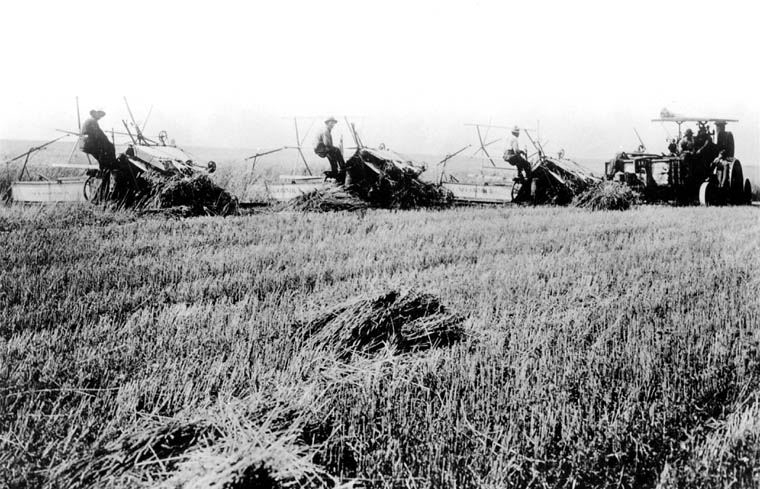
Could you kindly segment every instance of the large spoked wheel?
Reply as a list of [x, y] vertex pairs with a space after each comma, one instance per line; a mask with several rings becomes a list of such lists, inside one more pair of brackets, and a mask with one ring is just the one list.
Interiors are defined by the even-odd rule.
[[702, 206], [708, 206], [716, 204], [717, 199], [718, 185], [711, 180], [709, 180], [702, 183], [699, 190], [699, 201]]
[[98, 203], [100, 199], [101, 193], [101, 189], [103, 185], [103, 178], [99, 175], [90, 175], [84, 184], [83, 191], [85, 200], [91, 203]]

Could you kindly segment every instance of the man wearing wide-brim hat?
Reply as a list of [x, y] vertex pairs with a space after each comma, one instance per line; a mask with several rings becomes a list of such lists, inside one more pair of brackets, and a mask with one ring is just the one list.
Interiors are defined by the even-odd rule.
[[522, 178], [529, 179], [531, 175], [531, 164], [526, 158], [526, 152], [520, 149], [519, 141], [520, 129], [518, 126], [514, 126], [511, 132], [512, 136], [510, 139], [508, 146], [503, 156], [503, 159], [512, 165], [517, 167], [518, 173], [518, 178]]
[[115, 148], [113, 144], [102, 130], [99, 125], [98, 121], [105, 116], [105, 112], [100, 109], [94, 109], [89, 112], [90, 117], [86, 119], [81, 128], [81, 150], [86, 153], [92, 155], [98, 162], [101, 170], [110, 170], [116, 166]]
[[694, 152], [695, 148], [695, 141], [693, 131], [691, 128], [687, 128], [684, 134], [679, 143], [681, 153], [690, 153]]
[[94, 109], [89, 112], [90, 116], [81, 126], [80, 147], [83, 152], [92, 156], [97, 160], [101, 174], [101, 185], [99, 191], [99, 199], [111, 199], [116, 197], [123, 185], [123, 176], [119, 170], [114, 145], [100, 127], [98, 122], [106, 113], [100, 109]]
[[345, 179], [346, 171], [345, 166], [345, 162], [340, 148], [336, 147], [333, 143], [331, 131], [338, 122], [334, 117], [330, 117], [325, 120], [325, 128], [319, 133], [314, 150], [316, 154], [322, 158], [327, 158], [331, 167], [330, 176], [342, 183]]

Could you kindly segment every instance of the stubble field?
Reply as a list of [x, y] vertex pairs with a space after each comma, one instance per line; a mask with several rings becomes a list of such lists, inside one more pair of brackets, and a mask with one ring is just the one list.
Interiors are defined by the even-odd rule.
[[[642, 208], [623, 213], [550, 208], [467, 208], [436, 212], [385, 212], [317, 214], [263, 213], [231, 218], [149, 219], [84, 207], [0, 208], [0, 487], [273, 487], [360, 484], [370, 487], [616, 487], [753, 486], [760, 460], [760, 357], [760, 224], [758, 208]], [[302, 324], [339, 303], [359, 297], [374, 297], [390, 290], [428, 292], [464, 318], [464, 339], [456, 344], [406, 352], [389, 343], [379, 351], [340, 357], [334, 344], [317, 345], [304, 336]]]

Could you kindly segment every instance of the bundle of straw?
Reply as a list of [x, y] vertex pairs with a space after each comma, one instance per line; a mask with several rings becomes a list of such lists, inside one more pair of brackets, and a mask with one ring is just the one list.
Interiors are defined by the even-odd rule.
[[407, 175], [400, 175], [398, 179], [394, 179], [386, 175], [384, 178], [370, 184], [363, 190], [367, 197], [374, 206], [393, 209], [440, 208], [450, 207], [453, 203], [453, 195], [450, 191], [439, 185], [421, 180], [415, 176]]
[[178, 207], [185, 207], [184, 215], [225, 215], [236, 214], [238, 210], [238, 202], [231, 194], [214, 183], [208, 175], [202, 174], [185, 175], [181, 174], [166, 175], [153, 171], [146, 171], [136, 176], [137, 186], [134, 190], [135, 195], [129, 200], [133, 202], [133, 206], [142, 210], [168, 209]]
[[126, 432], [118, 434], [109, 441], [98, 441], [93, 452], [61, 465], [54, 475], [61, 487], [90, 488], [134, 486], [134, 481], [151, 482], [151, 487], [156, 487], [156, 481], [164, 483], [158, 487], [224, 487], [232, 489], [248, 487], [275, 488], [288, 487], [308, 481], [321, 482], [326, 474], [310, 461], [313, 449], [303, 441], [304, 425], [310, 413], [283, 400], [255, 395], [244, 400], [228, 402], [211, 409], [178, 415], [172, 418], [146, 418], [136, 423]]
[[434, 295], [412, 292], [402, 293], [395, 291], [391, 291], [374, 298], [361, 298], [339, 305], [300, 327], [304, 339], [314, 349], [334, 349], [339, 359], [346, 361], [356, 354], [373, 354], [379, 351], [387, 344], [394, 346], [399, 352], [409, 352], [450, 345], [461, 340], [465, 334], [461, 324], [464, 318], [448, 311]]
[[317, 189], [311, 192], [305, 193], [281, 205], [280, 210], [323, 212], [338, 211], [350, 211], [363, 210], [368, 207], [367, 203], [352, 193], [341, 187], [337, 187], [324, 190]]
[[593, 210], [626, 210], [638, 202], [639, 198], [637, 194], [629, 186], [613, 181], [603, 181], [591, 187], [574, 198], [573, 203], [576, 207], [592, 209]]

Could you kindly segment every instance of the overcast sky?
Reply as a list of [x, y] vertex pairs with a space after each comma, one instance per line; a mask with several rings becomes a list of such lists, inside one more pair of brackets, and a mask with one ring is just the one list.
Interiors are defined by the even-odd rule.
[[83, 117], [90, 108], [101, 107], [108, 113], [101, 126], [120, 128], [127, 115], [121, 96], [127, 95], [137, 118], [142, 121], [153, 104], [147, 133], [165, 129], [182, 145], [263, 148], [292, 143], [292, 122], [285, 117], [306, 116], [352, 116], [369, 143], [383, 142], [404, 152], [445, 153], [474, 142], [474, 133], [462, 124], [476, 122], [535, 127], [538, 120], [552, 151], [563, 147], [569, 156], [600, 158], [637, 144], [632, 127], [637, 128], [652, 151], [664, 149], [665, 129], [651, 120], [664, 105], [674, 111], [739, 118], [741, 123], [729, 127], [737, 138], [737, 155], [747, 162], [760, 160], [760, 139], [757, 13], [751, 2], [651, 1], [610, 2], [486, 1], [276, 1], [172, 3], [154, 1], [86, 2], [72, 1], [5, 3], [0, 27], [4, 69], [0, 94], [0, 138], [48, 139], [57, 136], [53, 129], [76, 127], [74, 96], [80, 96]]

